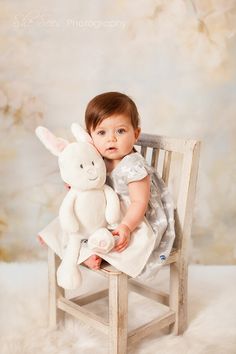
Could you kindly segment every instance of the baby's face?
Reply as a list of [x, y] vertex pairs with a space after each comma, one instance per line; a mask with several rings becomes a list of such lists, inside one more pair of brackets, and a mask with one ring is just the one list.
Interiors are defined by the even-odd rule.
[[140, 128], [134, 129], [131, 123], [131, 118], [125, 115], [120, 114], [116, 115], [113, 115], [103, 120], [95, 129], [91, 131], [91, 136], [93, 140], [95, 146], [102, 156], [107, 159], [111, 160], [115, 160], [119, 161], [125, 156], [131, 153], [134, 145], [140, 133]]

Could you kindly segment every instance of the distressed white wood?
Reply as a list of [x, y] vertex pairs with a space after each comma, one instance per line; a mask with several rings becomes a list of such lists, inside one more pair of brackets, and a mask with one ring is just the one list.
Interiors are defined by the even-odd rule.
[[97, 292], [92, 291], [74, 298], [72, 298], [69, 300], [81, 306], [85, 305], [98, 300], [107, 296], [108, 296], [108, 289], [104, 289]]
[[140, 152], [143, 157], [146, 158], [147, 152], [147, 147], [143, 146], [141, 146], [141, 151]]
[[61, 297], [60, 299], [59, 297], [57, 304], [58, 308], [71, 315], [77, 318], [87, 324], [90, 325], [106, 334], [108, 334], [109, 328], [108, 323], [106, 320], [99, 316], [76, 304], [75, 304], [71, 301], [65, 298]]
[[152, 149], [151, 165], [154, 169], [157, 169], [158, 163], [159, 153], [159, 149], [155, 148]]
[[185, 153], [188, 151], [192, 151], [194, 147], [197, 142], [196, 140], [189, 139], [173, 138], [148, 134], [143, 133], [140, 137], [136, 144], [136, 145], [141, 146], [150, 147], [160, 149], [167, 151], [177, 152], [181, 153]]
[[169, 309], [168, 313], [161, 316], [157, 319], [155, 319], [146, 324], [145, 324], [134, 330], [129, 333], [128, 338], [128, 344], [129, 346], [134, 343], [140, 340], [156, 331], [168, 326], [175, 321], [175, 313]]
[[158, 290], [155, 289], [151, 287], [136, 281], [133, 279], [129, 279], [128, 286], [129, 284], [129, 290], [137, 293], [148, 298], [163, 304], [166, 305], [168, 305], [169, 301], [169, 294], [165, 292]]
[[126, 354], [127, 344], [127, 332], [128, 310], [128, 278], [126, 274], [123, 273], [118, 275], [110, 275], [109, 280], [109, 343], [109, 354]]
[[162, 176], [163, 181], [168, 185], [170, 169], [171, 162], [172, 152], [168, 151], [166, 151], [164, 157], [163, 167]]
[[64, 321], [65, 313], [59, 309], [57, 307], [57, 299], [64, 296], [64, 289], [61, 288], [57, 285], [56, 276], [57, 269], [60, 263], [60, 259], [49, 247], [48, 250], [48, 296], [49, 318], [49, 327], [53, 329], [56, 328], [59, 323]]
[[182, 334], [187, 327], [187, 317], [188, 281], [188, 252], [191, 229], [193, 210], [196, 188], [196, 184], [200, 150], [200, 143], [196, 141], [192, 151], [186, 152], [183, 159], [181, 180], [179, 190], [179, 195], [177, 203], [176, 217], [177, 233], [179, 245], [179, 258], [177, 262], [170, 265], [170, 308], [176, 312], [176, 320], [174, 324], [171, 328], [172, 332], [176, 334]]
[[179, 252], [178, 250], [173, 248], [168, 258], [165, 263], [165, 265], [167, 265], [177, 261], [179, 258]]
[[[121, 274], [122, 272], [116, 269], [116, 268], [109, 264], [105, 262], [102, 262], [101, 267], [99, 270], [94, 270], [90, 269], [90, 271], [96, 272], [97, 274], [101, 275], [106, 278], [110, 278], [108, 277], [112, 274], [116, 275], [117, 274]], [[83, 266], [87, 269], [88, 269], [86, 265], [85, 267], [82, 263], [81, 266]]]

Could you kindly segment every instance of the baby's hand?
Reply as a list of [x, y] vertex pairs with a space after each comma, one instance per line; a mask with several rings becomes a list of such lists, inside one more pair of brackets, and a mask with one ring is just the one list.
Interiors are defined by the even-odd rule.
[[130, 229], [124, 224], [120, 224], [116, 229], [112, 231], [112, 233], [114, 236], [118, 235], [119, 237], [118, 241], [115, 247], [114, 246], [114, 251], [121, 252], [128, 247], [129, 243], [130, 243], [131, 233]]

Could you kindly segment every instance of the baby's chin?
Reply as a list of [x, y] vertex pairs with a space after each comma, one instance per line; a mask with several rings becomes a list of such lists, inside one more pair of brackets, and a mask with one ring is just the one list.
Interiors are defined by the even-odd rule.
[[121, 160], [124, 156], [125, 155], [121, 154], [116, 150], [108, 150], [110, 151], [106, 151], [103, 156], [105, 159], [112, 160]]

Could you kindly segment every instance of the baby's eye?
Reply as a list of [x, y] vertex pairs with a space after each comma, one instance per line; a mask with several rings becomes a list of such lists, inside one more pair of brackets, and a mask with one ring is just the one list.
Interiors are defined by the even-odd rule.
[[105, 135], [105, 131], [103, 130], [101, 130], [97, 132], [97, 134], [102, 136]]
[[126, 132], [124, 128], [121, 128], [117, 130], [117, 133], [120, 134], [120, 135], [125, 133]]
[[83, 169], [83, 165], [81, 164], [80, 163], [80, 168]]

